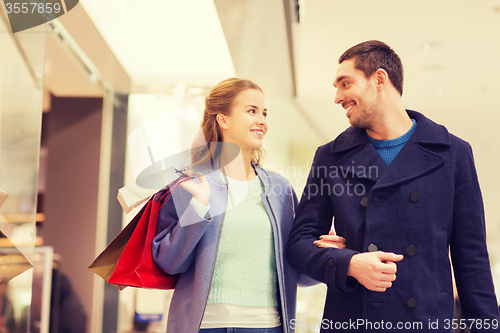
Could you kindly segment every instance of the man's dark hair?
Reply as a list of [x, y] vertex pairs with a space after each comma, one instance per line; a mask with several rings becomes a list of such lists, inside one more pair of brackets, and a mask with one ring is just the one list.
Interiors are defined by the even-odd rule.
[[377, 69], [382, 68], [387, 72], [390, 80], [401, 96], [403, 92], [403, 68], [402, 63], [398, 55], [386, 44], [380, 41], [374, 40], [364, 42], [360, 43], [346, 50], [339, 58], [339, 64], [348, 59], [354, 58], [354, 64], [357, 69], [361, 70], [365, 73], [366, 77], [370, 77]]

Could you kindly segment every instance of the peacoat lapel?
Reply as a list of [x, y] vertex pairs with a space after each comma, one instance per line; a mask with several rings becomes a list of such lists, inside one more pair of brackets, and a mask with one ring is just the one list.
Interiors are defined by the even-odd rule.
[[420, 146], [412, 135], [405, 145], [375, 185], [373, 189], [396, 185], [420, 176], [444, 164], [444, 157], [439, 154]]
[[350, 127], [337, 140], [332, 143], [331, 153], [339, 156], [337, 164], [339, 175], [345, 177], [349, 175], [354, 175], [359, 178], [364, 178], [376, 182], [378, 181], [387, 168], [387, 166], [375, 149], [366, 136], [364, 129], [354, 128]]
[[417, 121], [417, 126], [414, 133], [378, 181], [374, 188], [380, 188], [394, 185], [411, 180], [445, 164], [445, 159], [443, 155], [431, 149], [438, 146], [445, 149], [450, 147], [451, 138], [449, 133], [444, 126], [439, 125], [433, 122], [418, 112], [407, 110], [409, 116]]

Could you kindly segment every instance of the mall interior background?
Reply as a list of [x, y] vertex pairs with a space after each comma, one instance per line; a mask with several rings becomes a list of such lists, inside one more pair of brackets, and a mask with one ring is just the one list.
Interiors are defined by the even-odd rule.
[[[363, 40], [380, 39], [392, 46], [402, 59], [405, 69], [404, 106], [423, 113], [472, 144], [485, 204], [488, 244], [497, 294], [500, 290], [500, 213], [497, 209], [500, 155], [495, 145], [495, 127], [500, 121], [500, 68], [499, 64], [500, 0], [473, 2], [465, 0], [414, 1], [260, 0], [198, 0], [178, 1], [82, 0], [75, 8], [55, 21], [15, 34], [11, 34], [4, 6], [0, 6], [0, 152], [3, 166], [0, 175], [0, 189], [10, 194], [1, 210], [0, 231], [15, 233], [1, 246], [2, 254], [10, 253], [9, 245], [14, 242], [21, 267], [39, 259], [42, 268], [28, 270], [0, 287], [0, 291], [17, 301], [9, 305], [19, 331], [26, 331], [31, 298], [31, 332], [49, 332], [49, 325], [50, 284], [45, 277], [54, 260], [57, 273], [67, 277], [87, 319], [86, 332], [131, 332], [134, 328], [134, 314], [155, 299], [155, 312], [164, 313], [171, 291], [148, 292], [130, 288], [120, 292], [86, 268], [130, 219], [133, 213], [125, 215], [116, 199], [117, 189], [135, 182], [126, 145], [128, 135], [147, 121], [178, 108], [194, 104], [201, 115], [204, 98], [212, 86], [226, 78], [236, 76], [253, 80], [264, 89], [269, 105], [269, 129], [265, 143], [267, 154], [264, 165], [287, 176], [300, 196], [316, 147], [333, 139], [349, 125], [343, 109], [334, 103], [333, 81], [339, 55], [347, 48]], [[298, 316], [304, 320], [318, 321], [321, 316], [325, 291], [323, 286], [299, 289]], [[147, 325], [135, 325], [135, 329], [164, 332], [165, 320]], [[5, 316], [6, 304], [3, 300], [0, 306]]]

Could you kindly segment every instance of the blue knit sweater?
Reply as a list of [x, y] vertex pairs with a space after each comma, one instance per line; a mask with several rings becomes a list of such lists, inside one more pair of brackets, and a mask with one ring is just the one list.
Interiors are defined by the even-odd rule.
[[378, 140], [371, 137], [366, 133], [367, 137], [373, 145], [375, 149], [382, 158], [387, 165], [389, 166], [394, 159], [404, 146], [413, 133], [417, 126], [417, 122], [412, 118], [413, 124], [409, 131], [400, 137], [394, 139], [386, 140]]

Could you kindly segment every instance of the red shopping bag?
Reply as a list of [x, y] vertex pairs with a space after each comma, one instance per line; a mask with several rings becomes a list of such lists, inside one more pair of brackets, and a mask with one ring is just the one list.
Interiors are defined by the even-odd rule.
[[156, 234], [159, 211], [163, 205], [171, 198], [172, 193], [176, 188], [185, 178], [179, 178], [179, 179], [158, 192], [149, 199], [147, 203], [135, 217], [95, 260], [89, 268], [97, 274], [104, 278], [107, 282], [113, 284], [121, 290], [128, 286], [152, 289], [174, 289], [179, 275], [170, 275], [164, 272], [153, 260], [151, 250], [152, 242]]

